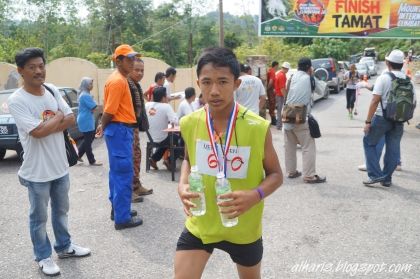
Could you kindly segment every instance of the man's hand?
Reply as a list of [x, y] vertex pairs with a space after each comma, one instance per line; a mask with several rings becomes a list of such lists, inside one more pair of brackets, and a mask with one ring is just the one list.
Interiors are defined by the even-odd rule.
[[99, 124], [96, 129], [96, 132], [95, 137], [99, 138], [103, 136], [103, 129], [101, 124]]
[[236, 191], [222, 195], [218, 198], [225, 199], [231, 199], [228, 201], [219, 202], [217, 206], [224, 207], [221, 211], [221, 213], [226, 214], [228, 218], [232, 219], [241, 215], [251, 208], [259, 202], [260, 202], [260, 196], [256, 190], [243, 190], [239, 191]]
[[60, 110], [58, 110], [55, 114], [55, 116], [59, 119], [61, 120], [59, 121], [63, 121], [64, 117], [64, 115], [62, 111]]
[[368, 134], [371, 126], [371, 124], [367, 124], [363, 127], [365, 128], [363, 129], [365, 134]]
[[183, 208], [186, 215], [191, 217], [192, 215], [190, 211], [190, 208], [196, 207], [196, 205], [190, 201], [194, 198], [199, 198], [199, 194], [197, 193], [193, 193], [189, 191], [189, 184], [180, 184], [178, 189], [179, 189], [178, 193], [183, 204]]

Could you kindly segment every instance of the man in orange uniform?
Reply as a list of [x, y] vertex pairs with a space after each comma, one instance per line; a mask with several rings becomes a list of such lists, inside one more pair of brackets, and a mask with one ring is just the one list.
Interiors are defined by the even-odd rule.
[[120, 45], [115, 50], [113, 57], [117, 70], [111, 74], [106, 82], [104, 92], [104, 112], [102, 118], [102, 126], [99, 127], [99, 133], [103, 129], [108, 152], [110, 169], [109, 174], [109, 187], [110, 191], [109, 198], [112, 205], [111, 220], [115, 220], [115, 229], [119, 230], [137, 226], [142, 224], [142, 219], [136, 217], [137, 211], [131, 211], [132, 180], [133, 178], [133, 130], [136, 126], [136, 119], [132, 100], [127, 79], [128, 74], [133, 70], [135, 57], [139, 55], [128, 45]]

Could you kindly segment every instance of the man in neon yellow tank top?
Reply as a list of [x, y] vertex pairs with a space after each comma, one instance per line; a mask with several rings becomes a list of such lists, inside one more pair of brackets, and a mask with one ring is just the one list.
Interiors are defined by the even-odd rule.
[[[184, 229], [178, 241], [175, 259], [175, 279], [191, 279], [200, 278], [207, 262], [214, 248], [225, 250], [236, 264], [240, 279], [260, 279], [260, 270], [263, 251], [262, 240], [262, 227], [263, 199], [272, 193], [282, 184], [283, 178], [282, 171], [273, 145], [268, 121], [234, 102], [234, 92], [240, 84], [239, 75], [239, 64], [232, 50], [222, 48], [205, 49], [197, 64], [197, 83], [200, 88], [207, 106], [181, 119], [181, 133], [186, 145], [185, 157], [181, 169], [181, 175], [178, 190], [187, 218]], [[188, 178], [191, 166], [197, 166], [205, 187], [206, 213], [200, 217], [192, 216], [190, 209], [195, 206], [190, 200], [200, 196], [189, 191]], [[220, 170], [231, 184], [232, 192], [219, 197], [230, 200], [217, 203], [215, 188], [216, 175]], [[238, 225], [231, 227], [223, 227], [217, 205], [223, 208], [222, 212], [232, 219], [238, 217]]]

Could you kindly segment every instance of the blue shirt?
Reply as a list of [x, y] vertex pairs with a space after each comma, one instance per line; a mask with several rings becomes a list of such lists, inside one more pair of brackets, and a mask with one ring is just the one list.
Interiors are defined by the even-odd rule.
[[79, 109], [78, 113], [77, 120], [78, 127], [80, 132], [87, 132], [94, 131], [95, 129], [95, 122], [94, 118], [93, 111], [92, 111], [97, 105], [92, 96], [87, 92], [82, 92], [80, 96], [79, 97]]

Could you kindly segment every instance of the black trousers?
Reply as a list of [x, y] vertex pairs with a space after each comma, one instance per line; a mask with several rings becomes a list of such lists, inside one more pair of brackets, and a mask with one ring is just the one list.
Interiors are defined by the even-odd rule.
[[354, 108], [354, 104], [356, 99], [356, 89], [351, 89], [347, 88], [346, 91], [346, 96], [347, 104], [346, 108], [348, 109], [352, 109]]
[[83, 136], [83, 140], [79, 148], [79, 152], [78, 155], [80, 159], [86, 152], [86, 155], [90, 164], [92, 164], [96, 162], [92, 150], [92, 143], [95, 137], [95, 131], [90, 131], [88, 132], [83, 132], [84, 138]]
[[[162, 158], [166, 150], [169, 149], [170, 140], [170, 136], [168, 135], [169, 136], [162, 141], [163, 142], [158, 143], [159, 146], [152, 155], [151, 157], [153, 161], [157, 162], [158, 161]], [[179, 141], [179, 136], [175, 134], [173, 136], [173, 143], [177, 145]], [[175, 150], [175, 159], [179, 158], [179, 156], [181, 152], [180, 150]]]

